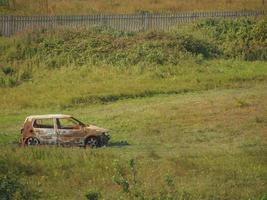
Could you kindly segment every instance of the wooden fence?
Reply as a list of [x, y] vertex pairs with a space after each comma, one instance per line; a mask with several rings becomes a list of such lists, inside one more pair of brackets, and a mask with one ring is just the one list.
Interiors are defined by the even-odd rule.
[[98, 15], [76, 16], [0, 16], [0, 35], [6, 36], [10, 36], [18, 32], [22, 31], [26, 29], [45, 28], [52, 28], [64, 26], [67, 27], [84, 27], [107, 26], [113, 28], [117, 30], [134, 31], [155, 30], [167, 30], [176, 25], [184, 23], [188, 23], [198, 19], [207, 18], [233, 18], [253, 16], [267, 16], [267, 10], [263, 10], [261, 11], [224, 11], [202, 12], [188, 12], [169, 14], [150, 14], [146, 13], [142, 14], [134, 14], [112, 15]]

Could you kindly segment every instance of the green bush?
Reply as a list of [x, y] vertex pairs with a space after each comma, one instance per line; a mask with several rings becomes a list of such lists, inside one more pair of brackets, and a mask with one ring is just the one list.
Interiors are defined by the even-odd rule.
[[99, 192], [92, 190], [93, 191], [89, 191], [87, 195], [86, 193], [86, 196], [87, 200], [98, 200], [100, 197], [101, 196]]
[[1, 175], [0, 178], [0, 199], [3, 200], [26, 200], [37, 199], [39, 198], [39, 194], [36, 191], [28, 189], [28, 187], [22, 184], [18, 179], [18, 177], [10, 175]]
[[194, 28], [196, 30], [201, 30], [201, 34], [206, 34], [210, 36], [212, 40], [218, 47], [224, 57], [229, 58], [238, 58], [246, 60], [267, 60], [267, 18], [256, 19], [248, 18], [242, 18], [244, 19], [228, 20], [220, 20], [212, 19], [204, 20], [196, 24]]
[[1, 68], [3, 73], [6, 75], [12, 75], [15, 71], [12, 67], [8, 66], [3, 67]]
[[[188, 25], [181, 29], [185, 31], [168, 32], [152, 31], [141, 33], [137, 33], [118, 31], [108, 28], [76, 29], [58, 29], [48, 30], [44, 29], [26, 33], [15, 40], [4, 45], [2, 59], [8, 62], [12, 62], [20, 60], [33, 59], [43, 63], [52, 68], [57, 68], [68, 64], [82, 65], [91, 63], [125, 65], [135, 65], [141, 63], [164, 65], [165, 64], [176, 64], [182, 59], [194, 58], [200, 55], [204, 58], [237, 58], [247, 60], [267, 60], [267, 32], [266, 34], [267, 18], [260, 19], [244, 18], [245, 19], [225, 20], [208, 19], [198, 22], [194, 25]], [[187, 30], [188, 26], [192, 28]]]
[[[194, 24], [184, 26], [169, 32], [155, 31], [141, 32], [137, 33], [118, 31], [106, 28], [78, 29], [65, 28], [55, 29], [43, 29], [25, 33], [10, 39], [1, 38], [0, 43], [0, 58], [2, 62], [0, 68], [0, 87], [13, 87], [31, 79], [33, 75], [33, 71], [39, 71], [41, 66], [46, 67], [48, 70], [60, 68], [64, 66], [73, 66], [77, 67], [86, 66], [98, 66], [107, 65], [114, 66], [118, 69], [127, 69], [136, 67], [140, 69], [149, 66], [176, 66], [186, 62], [193, 64], [200, 64], [207, 60], [216, 59], [238, 59], [251, 61], [258, 60], [267, 61], [267, 18], [245, 18], [234, 20], [222, 20], [208, 19], [200, 21]], [[163, 78], [169, 75], [161, 73], [155, 73], [155, 77]]]

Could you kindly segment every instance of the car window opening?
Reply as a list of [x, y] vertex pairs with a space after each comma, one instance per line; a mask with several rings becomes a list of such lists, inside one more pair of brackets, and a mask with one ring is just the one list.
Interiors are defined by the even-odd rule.
[[54, 124], [52, 119], [36, 119], [34, 122], [33, 127], [36, 128], [45, 128], [52, 129], [54, 128]]

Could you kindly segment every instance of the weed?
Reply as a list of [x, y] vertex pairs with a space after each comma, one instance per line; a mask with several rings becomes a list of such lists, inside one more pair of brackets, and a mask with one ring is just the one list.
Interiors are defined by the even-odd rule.
[[262, 117], [256, 116], [255, 119], [256, 123], [264, 123], [264, 119]]
[[236, 107], [238, 107], [242, 108], [250, 106], [250, 104], [244, 99], [235, 98], [234, 101], [235, 99], [235, 103]]
[[15, 71], [12, 67], [8, 66], [3, 67], [1, 68], [3, 73], [6, 75], [12, 75]]
[[13, 175], [8, 174], [6, 175], [0, 175], [0, 199], [11, 200], [15, 199], [26, 200], [39, 199], [39, 193], [33, 190], [31, 190], [24, 185], [18, 181], [17, 177]]
[[151, 150], [150, 152], [149, 150], [149, 155], [148, 156], [153, 159], [156, 160], [160, 159], [161, 157], [157, 154], [155, 150]]
[[123, 192], [128, 193], [129, 193], [129, 182], [126, 177], [126, 173], [123, 168], [119, 163], [118, 160], [114, 160], [113, 164], [115, 169], [116, 173], [113, 177], [113, 182], [120, 186], [121, 186]]
[[86, 195], [87, 200], [98, 200], [101, 196], [99, 192], [97, 191], [91, 190], [93, 191], [89, 191]]

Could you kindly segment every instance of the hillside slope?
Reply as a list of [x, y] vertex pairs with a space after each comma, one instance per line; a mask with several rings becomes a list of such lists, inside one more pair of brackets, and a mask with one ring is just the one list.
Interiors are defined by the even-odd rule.
[[156, 32], [136, 33], [120, 32], [108, 29], [76, 30], [71, 29], [53, 30], [38, 30], [9, 38], [0, 38], [0, 92], [1, 108], [16, 107], [20, 108], [49, 106], [70, 107], [81, 104], [104, 103], [112, 102], [121, 99], [151, 96], [162, 94], [173, 94], [218, 88], [226, 88], [247, 87], [255, 83], [266, 83], [267, 38], [266, 29], [267, 21], [265, 17], [258, 19], [242, 19], [234, 21], [226, 20], [219, 21], [213, 20], [206, 20], [168, 32]]

